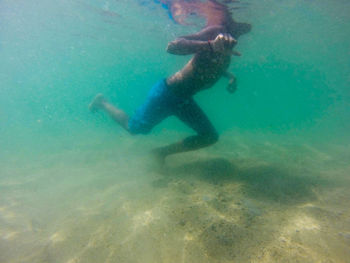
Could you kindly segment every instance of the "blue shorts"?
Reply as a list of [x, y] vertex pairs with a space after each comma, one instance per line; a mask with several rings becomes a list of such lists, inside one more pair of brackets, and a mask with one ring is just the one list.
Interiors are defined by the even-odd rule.
[[153, 86], [149, 93], [145, 103], [138, 108], [135, 113], [130, 119], [128, 124], [130, 133], [133, 134], [148, 134], [152, 129], [154, 127], [166, 118], [173, 115], [177, 117], [188, 126], [195, 130], [200, 135], [212, 135], [217, 136], [217, 132], [205, 114], [193, 99], [192, 97], [183, 98], [176, 95], [169, 89], [165, 81], [166, 80], [161, 80]]

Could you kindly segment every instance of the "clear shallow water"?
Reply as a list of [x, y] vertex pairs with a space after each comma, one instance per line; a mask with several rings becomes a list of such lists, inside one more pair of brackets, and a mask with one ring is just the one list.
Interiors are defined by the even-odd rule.
[[163, 171], [154, 168], [147, 154], [150, 148], [180, 139], [191, 132], [175, 119], [165, 120], [150, 136], [130, 138], [105, 116], [88, 112], [87, 105], [98, 91], [131, 113], [142, 101], [154, 82], [178, 70], [189, 58], [169, 55], [165, 51], [166, 43], [175, 37], [199, 29], [175, 25], [168, 17], [165, 10], [156, 4], [140, 5], [136, 1], [90, 2], [1, 1], [0, 6], [0, 145], [0, 236], [0, 262], [310, 262], [346, 262], [348, 256], [350, 225], [348, 185], [349, 181], [349, 93], [350, 59], [349, 4], [344, 1], [252, 1], [250, 7], [235, 14], [238, 20], [252, 22], [253, 31], [240, 39], [237, 48], [244, 56], [235, 59], [231, 66], [239, 81], [238, 93], [227, 97], [224, 79], [212, 89], [201, 93], [196, 98], [222, 135], [218, 145], [200, 151], [172, 157]]

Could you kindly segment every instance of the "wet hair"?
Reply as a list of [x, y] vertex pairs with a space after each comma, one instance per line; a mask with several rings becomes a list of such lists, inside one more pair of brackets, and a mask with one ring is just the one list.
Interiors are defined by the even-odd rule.
[[236, 39], [241, 35], [247, 33], [251, 30], [251, 25], [247, 23], [240, 23], [235, 21], [232, 16], [232, 13], [226, 3], [237, 2], [233, 0], [229, 1], [220, 2], [216, 0], [205, 0], [207, 1], [199, 0], [161, 0], [162, 4], [167, 7], [172, 18], [176, 22], [184, 25], [188, 25], [186, 20], [189, 15], [195, 14], [202, 17], [206, 18], [206, 23], [205, 27], [214, 26], [221, 26], [225, 27], [227, 31]]

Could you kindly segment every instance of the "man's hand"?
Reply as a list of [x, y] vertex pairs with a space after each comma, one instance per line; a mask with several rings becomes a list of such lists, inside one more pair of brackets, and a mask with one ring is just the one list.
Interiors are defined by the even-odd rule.
[[237, 79], [235, 77], [231, 77], [233, 78], [230, 78], [229, 83], [227, 86], [227, 88], [226, 88], [228, 92], [232, 94], [233, 93], [237, 90]]
[[232, 51], [232, 55], [235, 56], [242, 56], [240, 52], [233, 50]]
[[229, 93], [234, 93], [237, 89], [237, 80], [234, 74], [231, 73], [227, 71], [223, 73], [223, 76], [229, 79], [229, 82], [226, 88]]
[[230, 34], [219, 34], [213, 41], [209, 41], [209, 44], [214, 52], [223, 52], [228, 49], [231, 50], [233, 47], [237, 42]]

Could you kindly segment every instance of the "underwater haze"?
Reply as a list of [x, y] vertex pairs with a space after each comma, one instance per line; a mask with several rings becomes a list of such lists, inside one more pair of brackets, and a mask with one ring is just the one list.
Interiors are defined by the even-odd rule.
[[311, 262], [350, 262], [350, 58], [350, 2], [343, 0], [242, 0], [232, 12], [235, 20], [252, 24], [252, 31], [240, 37], [235, 48], [243, 56], [233, 58], [229, 69], [238, 78], [238, 89], [233, 95], [226, 92], [227, 79], [222, 79], [212, 88], [199, 93], [194, 97], [220, 133], [219, 141], [211, 147], [168, 157], [162, 170], [157, 167], [149, 154], [153, 148], [177, 141], [195, 132], [172, 116], [160, 124], [148, 135], [130, 136], [104, 113], [91, 113], [87, 107], [97, 93], [102, 93], [112, 103], [122, 108], [130, 115], [142, 104], [154, 83], [178, 71], [192, 56], [175, 56], [166, 52], [167, 43], [179, 36], [198, 32], [203, 25], [203, 20], [194, 18], [192, 25], [181, 25], [175, 22], [164, 7], [156, 1], [126, 0], [103, 1], [91, 0], [0, 0], [0, 263], [46, 262], [81, 263], [97, 262], [148, 263]]

